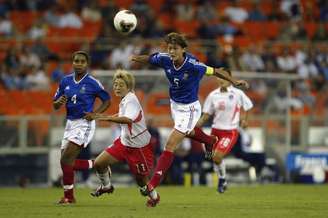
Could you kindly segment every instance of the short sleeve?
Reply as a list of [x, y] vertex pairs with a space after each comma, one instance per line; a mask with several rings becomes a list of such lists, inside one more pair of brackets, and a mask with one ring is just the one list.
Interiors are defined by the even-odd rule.
[[244, 111], [246, 111], [250, 110], [253, 106], [253, 104], [249, 97], [242, 91], [240, 89], [241, 96], [240, 94], [241, 105]]
[[213, 115], [215, 111], [214, 109], [213, 100], [212, 102], [213, 97], [212, 96], [214, 95], [210, 94], [209, 94], [206, 99], [204, 103], [203, 109], [203, 113], [207, 113], [208, 114]]
[[110, 99], [111, 98], [109, 94], [104, 88], [104, 87], [101, 83], [100, 81], [95, 79], [96, 83], [95, 83], [97, 95], [102, 101], [106, 101]]
[[196, 72], [202, 74], [200, 75], [204, 75], [204, 74], [208, 76], [211, 75], [213, 75], [214, 71], [214, 68], [206, 65], [204, 63], [200, 62], [196, 62], [194, 66], [194, 68]]
[[53, 98], [53, 101], [55, 101], [61, 96], [64, 94], [64, 80], [62, 79], [59, 85]]
[[149, 63], [158, 67], [162, 67], [161, 68], [164, 66], [164, 60], [165, 58], [169, 58], [169, 56], [167, 54], [163, 53], [155, 53], [151, 55], [150, 55], [149, 59]]

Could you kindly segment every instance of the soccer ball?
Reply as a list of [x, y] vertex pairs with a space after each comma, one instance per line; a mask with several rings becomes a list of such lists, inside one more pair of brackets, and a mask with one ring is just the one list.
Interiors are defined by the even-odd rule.
[[125, 35], [126, 35], [132, 32], [136, 27], [137, 23], [137, 19], [135, 15], [129, 10], [121, 10], [115, 15], [114, 20], [114, 26], [117, 31]]

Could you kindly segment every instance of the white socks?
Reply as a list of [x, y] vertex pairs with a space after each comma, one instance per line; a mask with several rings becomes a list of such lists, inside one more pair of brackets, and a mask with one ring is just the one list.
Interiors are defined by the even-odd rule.
[[214, 165], [214, 169], [217, 173], [219, 178], [221, 179], [225, 179], [226, 175], [226, 166], [224, 161], [223, 159], [219, 165], [215, 164]]
[[96, 172], [97, 177], [99, 178], [101, 182], [104, 187], [109, 188], [111, 185], [110, 176], [109, 178], [109, 173], [108, 171], [104, 173], [100, 173]]
[[152, 199], [157, 199], [158, 197], [157, 193], [155, 189], [153, 189], [149, 194]]

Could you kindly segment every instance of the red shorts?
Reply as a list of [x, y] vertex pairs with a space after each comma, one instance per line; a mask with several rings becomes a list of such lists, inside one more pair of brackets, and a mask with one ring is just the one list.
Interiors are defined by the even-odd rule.
[[232, 130], [221, 130], [213, 128], [212, 127], [211, 135], [214, 135], [218, 137], [218, 142], [213, 146], [213, 150], [219, 151], [221, 153], [225, 154], [225, 155], [229, 153], [235, 144], [238, 138], [239, 133], [238, 132], [236, 129]]
[[141, 148], [136, 148], [124, 146], [121, 142], [120, 138], [119, 138], [114, 141], [113, 145], [107, 148], [106, 151], [116, 159], [119, 161], [126, 161], [128, 164], [131, 172], [135, 175], [148, 176], [153, 167], [154, 159], [154, 157], [152, 147], [150, 143], [147, 145]]

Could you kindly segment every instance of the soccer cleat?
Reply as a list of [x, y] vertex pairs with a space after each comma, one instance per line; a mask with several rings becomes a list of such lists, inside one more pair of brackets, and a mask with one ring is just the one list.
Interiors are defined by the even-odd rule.
[[155, 188], [153, 188], [148, 184], [142, 187], [140, 187], [140, 188], [139, 191], [140, 189], [140, 194], [144, 196], [149, 196], [150, 192]]
[[226, 179], [219, 179], [217, 191], [220, 193], [224, 193], [226, 191], [227, 187], [227, 183]]
[[218, 141], [218, 137], [217, 136], [213, 136], [212, 134], [213, 142], [212, 144], [205, 144], [205, 150], [206, 148], [205, 155], [205, 159], [210, 160], [212, 159], [212, 155], [213, 155], [212, 151], [213, 147]]
[[110, 194], [114, 192], [114, 186], [111, 185], [109, 188], [107, 188], [102, 185], [100, 185], [95, 191], [90, 193], [93, 197], [98, 197], [105, 193], [106, 193]]
[[157, 197], [158, 198], [154, 199], [149, 196], [149, 198], [146, 203], [146, 206], [149, 207], [155, 207], [160, 201], [160, 196], [157, 192]]
[[61, 205], [66, 205], [75, 204], [76, 202], [75, 198], [70, 198], [72, 199], [69, 198], [63, 197], [59, 200], [58, 204]]

